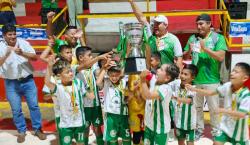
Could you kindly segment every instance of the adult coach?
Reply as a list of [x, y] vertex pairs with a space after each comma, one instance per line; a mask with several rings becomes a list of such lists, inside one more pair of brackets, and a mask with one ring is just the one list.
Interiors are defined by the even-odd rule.
[[[192, 63], [198, 67], [199, 71], [197, 76], [194, 81], [194, 84], [199, 88], [211, 90], [215, 90], [220, 84], [220, 63], [224, 60], [227, 49], [226, 43], [223, 35], [217, 33], [211, 30], [212, 25], [210, 16], [207, 14], [202, 14], [197, 17], [196, 22], [197, 26], [198, 34], [195, 34], [190, 37], [184, 50], [185, 50], [184, 55], [184, 59], [192, 55]], [[219, 123], [219, 116], [214, 113], [215, 109], [219, 107], [219, 99], [218, 95], [213, 97], [206, 97], [206, 98], [210, 112], [210, 120], [212, 127], [212, 135], [215, 136], [216, 130]], [[204, 100], [204, 96], [199, 96], [195, 98], [197, 113], [197, 124], [196, 139], [198, 139], [202, 136], [204, 128], [203, 106]]]
[[0, 43], [0, 72], [4, 79], [6, 96], [10, 104], [13, 116], [13, 120], [18, 132], [17, 142], [20, 143], [24, 142], [26, 133], [25, 133], [27, 129], [24, 116], [22, 112], [21, 99], [24, 95], [30, 111], [32, 127], [35, 132], [35, 136], [42, 140], [46, 140], [46, 136], [41, 130], [41, 115], [40, 110], [38, 105], [37, 90], [35, 83], [33, 79], [33, 70], [32, 66], [29, 61], [33, 61], [37, 59], [35, 51], [28, 42], [22, 39], [16, 37], [16, 27], [11, 24], [7, 24], [2, 27], [3, 40]]
[[146, 40], [150, 46], [151, 50], [152, 53], [159, 52], [161, 56], [161, 62], [162, 64], [171, 63], [176, 63], [176, 65], [180, 68], [182, 68], [182, 48], [179, 40], [176, 36], [169, 32], [168, 31], [168, 18], [162, 15], [158, 15], [154, 20], [154, 25], [153, 32], [151, 32], [150, 24], [149, 23], [146, 18], [141, 11], [134, 2], [133, 0], [128, 0], [130, 3], [134, 13], [139, 22], [145, 25], [146, 27], [146, 33], [148, 40]]

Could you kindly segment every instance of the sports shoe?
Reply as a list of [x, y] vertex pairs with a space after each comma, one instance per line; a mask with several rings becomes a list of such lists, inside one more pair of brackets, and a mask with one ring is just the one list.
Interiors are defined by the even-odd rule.
[[196, 130], [195, 133], [195, 141], [197, 141], [204, 136], [202, 131], [198, 130]]
[[17, 141], [18, 143], [22, 143], [26, 140], [25, 139], [26, 134], [24, 133], [19, 133], [17, 136]]
[[35, 136], [36, 136], [41, 140], [45, 140], [47, 138], [45, 134], [40, 130], [37, 130], [34, 135]]

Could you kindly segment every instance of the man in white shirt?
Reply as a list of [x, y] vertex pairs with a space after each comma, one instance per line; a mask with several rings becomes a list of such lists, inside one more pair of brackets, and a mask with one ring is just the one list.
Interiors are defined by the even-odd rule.
[[7, 24], [2, 27], [3, 41], [0, 41], [0, 72], [3, 78], [4, 78], [5, 88], [6, 95], [11, 107], [13, 116], [13, 120], [18, 132], [19, 132], [17, 140], [18, 143], [21, 143], [25, 141], [25, 133], [27, 129], [24, 116], [22, 112], [21, 102], [22, 100], [22, 96], [24, 96], [29, 108], [32, 123], [32, 127], [35, 132], [35, 136], [42, 140], [46, 140], [46, 135], [42, 133], [41, 128], [41, 115], [40, 110], [38, 105], [37, 94], [37, 90], [36, 85], [33, 79], [33, 70], [32, 66], [29, 61], [33, 61], [37, 59], [35, 51], [28, 42], [22, 39], [16, 37], [16, 27], [11, 24]]

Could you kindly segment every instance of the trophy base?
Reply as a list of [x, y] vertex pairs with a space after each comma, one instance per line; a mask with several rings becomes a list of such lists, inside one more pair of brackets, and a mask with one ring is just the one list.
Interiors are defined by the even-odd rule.
[[131, 58], [127, 58], [126, 61], [125, 70], [125, 74], [137, 74], [141, 72], [142, 71], [147, 69], [146, 66], [146, 61], [145, 57], [129, 57]]

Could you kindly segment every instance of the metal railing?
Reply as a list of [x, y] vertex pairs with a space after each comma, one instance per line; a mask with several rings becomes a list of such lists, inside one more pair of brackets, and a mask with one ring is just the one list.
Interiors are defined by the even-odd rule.
[[[250, 43], [248, 44], [241, 44], [233, 43], [233, 38], [229, 36], [230, 27], [230, 23], [233, 22], [250, 22], [250, 19], [231, 19], [230, 14], [229, 16], [229, 12], [228, 11], [223, 19], [223, 23], [222, 23], [224, 35], [226, 39], [227, 45], [230, 47], [250, 47]], [[219, 9], [227, 10], [226, 6], [224, 2], [224, 0], [219, 0], [220, 4], [219, 2]]]
[[[225, 37], [228, 47], [250, 47], [250, 44], [236, 44], [232, 42], [232, 40], [233, 38], [229, 36], [230, 24], [232, 22], [250, 22], [250, 19], [242, 19], [238, 20], [234, 19], [231, 19], [224, 2], [224, 0], [219, 0], [219, 1], [218, 5], [216, 0], [215, 4], [215, 8], [218, 6], [219, 9], [212, 9], [194, 10], [180, 10], [176, 11], [160, 12], [149, 12], [150, 4], [149, 5], [149, 0], [146, 1], [147, 5], [147, 12], [142, 13], [147, 17], [154, 16], [156, 16], [160, 14], [167, 16], [190, 16], [199, 15], [203, 13], [206, 13], [212, 15], [219, 15], [221, 16], [220, 20], [220, 24], [222, 29], [222, 32]], [[78, 19], [93, 18], [120, 18], [131, 17], [135, 17], [134, 13], [93, 13], [89, 14], [85, 14], [79, 15], [77, 17]], [[86, 34], [85, 35], [85, 31], [86, 33], [84, 24], [83, 27], [84, 37]]]
[[[14, 25], [18, 28], [46, 28], [47, 24], [25, 24], [23, 25]], [[66, 12], [67, 12], [68, 7], [66, 6], [53, 18], [52, 23], [55, 23], [59, 18], [60, 17]], [[33, 48], [37, 50], [45, 49], [47, 46], [41, 45], [34, 45]], [[67, 27], [67, 24], [62, 30], [56, 37], [59, 38], [63, 35], [64, 32]], [[3, 25], [0, 25], [1, 28]]]

